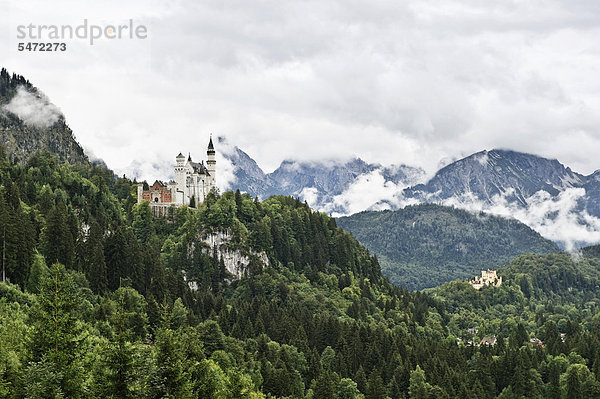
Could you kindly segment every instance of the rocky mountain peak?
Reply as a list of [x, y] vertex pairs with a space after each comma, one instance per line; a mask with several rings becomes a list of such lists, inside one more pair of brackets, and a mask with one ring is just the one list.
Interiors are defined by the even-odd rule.
[[0, 133], [0, 144], [6, 148], [8, 156], [12, 161], [24, 163], [37, 151], [48, 151], [57, 155], [60, 159], [73, 163], [87, 163], [88, 159], [80, 145], [75, 139], [72, 131], [66, 123], [63, 115], [60, 111], [45, 95], [22, 76], [14, 74], [10, 75], [4, 67], [0, 72]]

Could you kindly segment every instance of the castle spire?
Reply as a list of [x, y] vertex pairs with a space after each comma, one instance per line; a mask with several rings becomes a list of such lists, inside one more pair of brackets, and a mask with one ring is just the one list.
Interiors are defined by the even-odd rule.
[[207, 153], [207, 163], [206, 161], [208, 175], [211, 176], [210, 188], [216, 188], [216, 182], [215, 178], [216, 172], [216, 155], [214, 147], [212, 140], [212, 135], [211, 133], [208, 146]]
[[188, 161], [191, 162], [192, 161], [191, 157], [191, 153], [187, 153], [189, 154], [188, 157]]

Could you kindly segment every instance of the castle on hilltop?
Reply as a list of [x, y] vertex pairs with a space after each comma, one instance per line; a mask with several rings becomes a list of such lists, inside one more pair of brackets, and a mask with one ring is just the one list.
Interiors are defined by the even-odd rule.
[[198, 162], [193, 162], [190, 153], [186, 161], [185, 156], [181, 153], [177, 155], [174, 170], [175, 179], [167, 183], [157, 180], [145, 191], [143, 183], [139, 183], [137, 188], [138, 198], [138, 203], [145, 200], [149, 201], [152, 211], [155, 216], [165, 216], [172, 205], [177, 207], [185, 205], [195, 208], [198, 204], [203, 202], [210, 191], [216, 188], [216, 163], [214, 147], [211, 136], [207, 150], [207, 159], [205, 165], [204, 161]]
[[486, 285], [490, 286], [499, 287], [502, 283], [502, 277], [498, 277], [496, 271], [488, 269], [489, 270], [481, 270], [481, 277], [476, 276], [469, 282], [475, 289], [479, 290]]

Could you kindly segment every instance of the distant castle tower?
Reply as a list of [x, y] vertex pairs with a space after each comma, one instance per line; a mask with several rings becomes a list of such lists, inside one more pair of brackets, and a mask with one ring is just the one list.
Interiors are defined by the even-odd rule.
[[188, 205], [195, 208], [204, 201], [206, 197], [211, 190], [216, 190], [216, 166], [215, 151], [211, 134], [207, 150], [207, 161], [205, 166], [203, 161], [199, 163], [193, 162], [189, 153], [187, 161], [182, 153], [177, 154], [174, 170], [175, 179], [167, 184], [157, 179], [148, 191], [143, 189], [143, 183], [138, 183], [138, 203], [144, 200], [150, 201], [153, 212], [156, 216], [166, 215], [168, 208], [173, 205], [178, 207], [184, 205]]
[[480, 277], [476, 276], [469, 282], [475, 289], [479, 290], [485, 286], [492, 286], [496, 287], [501, 286], [502, 282], [502, 276], [498, 277], [496, 271], [488, 269], [481, 271], [482, 276]]
[[213, 177], [211, 180], [212, 185], [211, 188], [216, 188], [216, 165], [215, 152], [212, 140], [212, 134], [211, 134], [208, 146], [207, 153], [207, 167], [209, 175]]

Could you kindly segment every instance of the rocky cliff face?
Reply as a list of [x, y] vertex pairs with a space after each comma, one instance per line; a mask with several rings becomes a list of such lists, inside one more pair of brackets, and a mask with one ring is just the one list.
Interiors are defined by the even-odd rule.
[[255, 197], [263, 199], [268, 197], [268, 193], [273, 191], [273, 183], [253, 159], [246, 153], [237, 147], [234, 147], [232, 151], [222, 155], [234, 166], [234, 173], [235, 179], [231, 187], [233, 189], [239, 189], [250, 194]]
[[371, 172], [379, 166], [368, 164], [359, 158], [342, 163], [333, 162], [329, 163], [321, 162], [310, 163], [306, 162], [298, 162], [287, 160], [282, 162], [278, 169], [273, 172], [269, 176], [281, 190], [295, 194], [300, 194], [306, 187], [315, 187], [319, 193], [330, 195], [340, 195], [359, 175]]
[[74, 137], [72, 131], [66, 123], [64, 117], [58, 108], [50, 102], [48, 98], [23, 77], [15, 74], [11, 75], [3, 68], [0, 72], [0, 144], [6, 148], [7, 155], [10, 160], [22, 163], [26, 162], [35, 152], [45, 150], [55, 154], [62, 160], [72, 163], [87, 163], [88, 160], [83, 150]]
[[582, 186], [585, 190], [585, 196], [580, 202], [580, 207], [584, 209], [591, 215], [595, 215], [600, 217], [600, 170], [598, 170], [585, 178], [585, 182]]
[[241, 278], [248, 270], [252, 256], [256, 257], [264, 266], [269, 265], [269, 260], [267, 256], [264, 252], [258, 253], [251, 250], [246, 252], [239, 249], [232, 249], [232, 236], [230, 232], [226, 231], [218, 231], [220, 232], [211, 233], [202, 238], [202, 242], [208, 245], [207, 252], [215, 248], [216, 248], [219, 259], [223, 259], [226, 270], [237, 279]]

